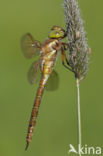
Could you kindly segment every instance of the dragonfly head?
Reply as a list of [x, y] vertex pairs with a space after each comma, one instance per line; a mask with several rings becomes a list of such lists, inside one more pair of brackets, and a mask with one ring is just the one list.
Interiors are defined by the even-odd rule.
[[57, 39], [62, 39], [67, 36], [66, 35], [66, 34], [65, 30], [58, 26], [53, 26], [50, 32], [48, 37], [50, 38]]

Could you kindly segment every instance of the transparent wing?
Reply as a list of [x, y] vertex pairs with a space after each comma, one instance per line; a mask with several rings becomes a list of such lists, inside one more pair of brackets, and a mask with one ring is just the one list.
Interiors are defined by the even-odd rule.
[[24, 35], [21, 39], [21, 48], [23, 53], [26, 58], [32, 58], [32, 57], [40, 54], [40, 50], [41, 44], [40, 42], [34, 39], [30, 33], [28, 33]]
[[58, 89], [59, 85], [59, 75], [58, 74], [54, 69], [48, 80], [46, 86], [46, 90], [50, 91], [54, 91], [54, 90]]
[[39, 67], [40, 65], [40, 60], [36, 61], [35, 61], [31, 66], [27, 74], [28, 82], [29, 80], [30, 84], [34, 84], [36, 82], [40, 79], [41, 72]]

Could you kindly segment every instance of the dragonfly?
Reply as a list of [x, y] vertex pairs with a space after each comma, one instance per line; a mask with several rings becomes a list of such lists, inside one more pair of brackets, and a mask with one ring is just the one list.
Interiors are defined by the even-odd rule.
[[[34, 56], [39, 56], [39, 57], [32, 65], [29, 70], [28, 75], [29, 82], [33, 84], [34, 83], [35, 83], [38, 76], [38, 73], [40, 73], [40, 80], [34, 103], [32, 110], [30, 119], [28, 129], [26, 140], [26, 147], [25, 149], [26, 151], [32, 139], [32, 137], [35, 125], [36, 125], [36, 121], [38, 113], [39, 108], [44, 90], [46, 88], [46, 84], [48, 89], [50, 88], [47, 86], [50, 86], [48, 82], [51, 82], [51, 86], [53, 86], [53, 82], [56, 82], [53, 88], [56, 88], [58, 83], [58, 78], [57, 73], [54, 69], [55, 64], [59, 53], [61, 53], [62, 64], [68, 69], [71, 71], [73, 70], [70, 68], [68, 60], [66, 55], [65, 52], [67, 50], [68, 46], [68, 44], [62, 41], [67, 35], [65, 30], [59, 26], [53, 26], [50, 31], [47, 39], [42, 43], [41, 43], [33, 38], [33, 36], [29, 33], [25, 34], [22, 38], [21, 41], [21, 45], [22, 51], [25, 57], [27, 58], [31, 58]], [[53, 79], [50, 78], [52, 77]], [[56, 78], [56, 81], [55, 80]]]

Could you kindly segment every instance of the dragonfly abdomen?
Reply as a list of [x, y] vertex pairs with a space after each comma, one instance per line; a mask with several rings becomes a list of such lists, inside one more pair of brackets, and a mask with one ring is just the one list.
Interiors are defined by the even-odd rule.
[[47, 75], [43, 75], [40, 81], [39, 87], [37, 92], [35, 102], [34, 100], [34, 105], [32, 109], [31, 117], [29, 123], [28, 131], [26, 140], [27, 142], [27, 144], [25, 150], [27, 150], [28, 146], [30, 143], [32, 139], [33, 132], [36, 122], [37, 117], [40, 104], [43, 93], [47, 79], [48, 79], [49, 75], [45, 74]]
[[53, 52], [54, 56], [50, 54], [51, 57], [49, 59], [47, 54], [43, 60], [42, 60], [41, 64], [42, 72], [42, 76], [40, 81], [38, 90], [36, 96], [36, 97], [32, 111], [31, 116], [29, 123], [27, 138], [27, 144], [26, 149], [27, 149], [30, 142], [31, 142], [33, 131], [35, 126], [38, 113], [39, 108], [41, 101], [41, 100], [45, 86], [47, 81], [49, 77], [52, 72], [56, 59], [56, 52], [55, 50], [55, 54], [53, 50]]

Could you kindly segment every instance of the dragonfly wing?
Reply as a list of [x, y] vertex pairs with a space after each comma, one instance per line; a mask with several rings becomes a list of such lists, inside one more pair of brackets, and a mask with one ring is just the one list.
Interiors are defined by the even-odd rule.
[[39, 61], [35, 61], [31, 66], [27, 74], [27, 77], [30, 84], [33, 84], [39, 80], [41, 73], [39, 65], [40, 67], [40, 59]]
[[21, 48], [23, 53], [26, 58], [32, 58], [32, 57], [40, 54], [40, 50], [41, 44], [40, 42], [34, 39], [30, 33], [28, 33], [24, 35], [21, 40]]
[[58, 89], [59, 85], [59, 75], [58, 74], [54, 69], [48, 80], [46, 86], [46, 90], [50, 91], [54, 91], [54, 90]]

